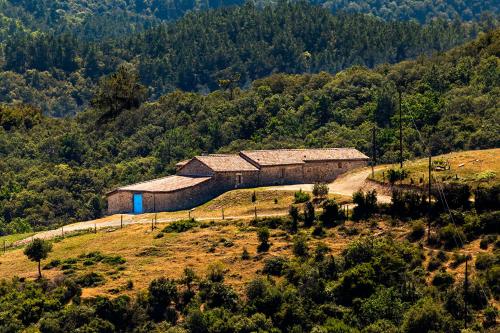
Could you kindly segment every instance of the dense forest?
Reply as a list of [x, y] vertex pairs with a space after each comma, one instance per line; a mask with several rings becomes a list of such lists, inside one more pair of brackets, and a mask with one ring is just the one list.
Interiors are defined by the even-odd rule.
[[334, 75], [323, 72], [318, 74], [277, 74], [254, 81], [249, 88], [243, 90], [230, 84], [207, 95], [178, 91], [161, 96], [157, 101], [147, 102], [148, 89], [140, 83], [139, 76], [133, 64], [124, 65], [101, 81], [92, 98], [92, 107], [73, 118], [58, 119], [45, 116], [39, 109], [29, 106], [2, 104], [0, 112], [0, 207], [3, 233], [45, 228], [100, 216], [105, 208], [103, 193], [117, 186], [172, 173], [176, 162], [203, 152], [227, 152], [253, 148], [353, 146], [370, 155], [372, 128], [376, 128], [377, 154], [379, 162], [394, 162], [397, 158], [398, 92], [402, 92], [404, 158], [412, 158], [426, 153], [426, 145], [430, 143], [433, 155], [454, 150], [500, 147], [500, 117], [498, 105], [500, 90], [500, 29], [479, 35], [478, 39], [445, 53], [392, 65], [381, 65], [373, 69], [356, 66]]
[[[438, 19], [422, 25], [413, 21], [385, 21], [374, 16], [358, 14], [331, 14], [327, 9], [302, 3], [293, 4], [281, 2], [275, 6], [260, 8], [252, 4], [188, 14], [173, 22], [153, 24], [145, 23], [147, 29], [135, 28], [124, 36], [112, 38], [83, 38], [72, 29], [57, 31], [53, 29], [36, 30], [18, 20], [0, 16], [0, 42], [3, 55], [0, 59], [0, 101], [8, 103], [24, 103], [38, 106], [46, 114], [60, 117], [74, 114], [87, 107], [98, 81], [102, 76], [115, 72], [121, 64], [132, 64], [138, 71], [141, 83], [148, 87], [150, 101], [176, 89], [207, 93], [220, 87], [233, 86], [248, 87], [252, 81], [274, 73], [317, 73], [321, 71], [335, 73], [354, 65], [371, 67], [383, 63], [394, 63], [426, 54], [447, 50], [476, 36], [479, 31], [486, 31], [496, 26], [495, 16], [475, 24]], [[53, 2], [21, 1], [33, 15], [42, 15], [44, 6]], [[126, 28], [126, 24], [118, 23], [105, 26], [117, 33]], [[96, 1], [96, 10], [106, 10], [106, 2], [99, 7]], [[119, 21], [122, 16], [110, 14]], [[68, 10], [79, 11], [68, 5]], [[101, 15], [89, 15], [95, 19]]]
[[[250, 1], [238, 0], [209, 0], [205, 1], [181, 0], [108, 0], [104, 1], [88, 0], [71, 1], [65, 0], [2, 0], [0, 4], [0, 11], [3, 18], [14, 20], [33, 31], [37, 30], [63, 32], [72, 32], [89, 39], [118, 36], [128, 33], [142, 30], [163, 21], [174, 20], [183, 17], [186, 13], [237, 5], [242, 5], [246, 2], [262, 7], [279, 3], [279, 1], [263, 0]], [[328, 9], [333, 13], [340, 12], [370, 14], [385, 20], [415, 20], [421, 23], [425, 23], [437, 18], [452, 20], [458, 19], [462, 21], [479, 21], [489, 15], [497, 17], [500, 12], [500, 5], [495, 0], [451, 0], [441, 1], [437, 0], [427, 1], [405, 0], [358, 1], [346, 0], [327, 1], [323, 0], [311, 0], [311, 4], [320, 5]]]

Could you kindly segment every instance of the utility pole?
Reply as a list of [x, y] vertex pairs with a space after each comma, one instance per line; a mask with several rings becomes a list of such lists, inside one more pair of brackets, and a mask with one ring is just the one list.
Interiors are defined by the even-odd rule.
[[372, 169], [372, 178], [374, 178], [374, 167], [376, 163], [376, 144], [375, 140], [376, 132], [376, 128], [374, 124], [372, 131], [372, 166], [371, 171]]
[[468, 259], [469, 259], [468, 255], [466, 255], [465, 264], [465, 272], [464, 291], [464, 327], [467, 328], [467, 322], [468, 312], [467, 306], [468, 286]]
[[402, 128], [402, 115], [401, 98], [402, 93], [401, 90], [398, 90], [399, 96], [399, 131], [400, 151], [400, 167], [402, 170], [403, 166], [403, 147]]
[[431, 181], [432, 173], [432, 157], [431, 152], [429, 149], [428, 166], [428, 234], [427, 238], [429, 244], [430, 240], [431, 220], [431, 212], [432, 208], [431, 193], [432, 192], [431, 187], [432, 179]]

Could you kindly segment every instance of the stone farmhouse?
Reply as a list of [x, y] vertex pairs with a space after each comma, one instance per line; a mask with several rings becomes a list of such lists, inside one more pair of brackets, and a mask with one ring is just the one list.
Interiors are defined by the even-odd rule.
[[369, 158], [358, 150], [351, 148], [324, 148], [322, 149], [287, 149], [242, 151], [238, 154], [213, 154], [194, 157], [176, 164], [177, 170], [175, 175], [118, 188], [107, 194], [109, 214], [124, 213], [133, 213], [137, 214], [147, 212], [172, 211], [193, 208], [231, 189], [288, 184], [327, 182], [333, 181], [338, 175], [354, 168], [366, 165]]

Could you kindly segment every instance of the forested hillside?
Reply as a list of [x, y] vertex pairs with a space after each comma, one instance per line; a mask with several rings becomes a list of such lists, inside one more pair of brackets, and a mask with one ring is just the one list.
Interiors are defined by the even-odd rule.
[[369, 155], [372, 129], [376, 127], [377, 155], [380, 162], [391, 162], [397, 159], [398, 139], [397, 94], [401, 90], [403, 99], [404, 157], [409, 158], [423, 155], [429, 140], [434, 154], [455, 150], [500, 147], [500, 117], [498, 105], [500, 98], [500, 29], [482, 35], [472, 42], [442, 54], [392, 65], [382, 65], [372, 69], [356, 66], [335, 75], [326, 73], [295, 75], [277, 74], [254, 81], [248, 89], [242, 90], [230, 84], [207, 95], [177, 91], [165, 95], [153, 102], [145, 102], [148, 90], [141, 83], [133, 65], [121, 66], [119, 70], [100, 82], [92, 99], [92, 107], [74, 118], [58, 119], [45, 116], [38, 109], [28, 106], [1, 106], [0, 113], [0, 213], [3, 233], [41, 228], [97, 217], [104, 210], [103, 193], [117, 185], [148, 179], [173, 172], [173, 165], [180, 160], [202, 152], [226, 152], [252, 148], [354, 146]]
[[248, 86], [251, 81], [276, 72], [297, 73], [326, 71], [334, 73], [353, 65], [374, 66], [381, 63], [393, 63], [420, 55], [448, 49], [474, 37], [480, 28], [475, 24], [466, 24], [439, 20], [423, 26], [413, 22], [386, 22], [367, 15], [346, 15], [334, 16], [324, 9], [304, 4], [282, 4], [261, 10], [251, 5], [187, 15], [174, 23], [164, 24], [126, 38], [96, 41], [86, 41], [71, 33], [27, 32], [17, 28], [5, 42], [4, 59], [0, 76], [0, 101], [11, 103], [20, 101], [38, 106], [47, 114], [57, 116], [70, 115], [87, 106], [94, 88], [101, 76], [115, 71], [121, 63], [128, 62], [137, 68], [142, 83], [148, 87], [150, 99], [154, 99], [177, 88], [188, 91], [208, 92], [226, 85]]

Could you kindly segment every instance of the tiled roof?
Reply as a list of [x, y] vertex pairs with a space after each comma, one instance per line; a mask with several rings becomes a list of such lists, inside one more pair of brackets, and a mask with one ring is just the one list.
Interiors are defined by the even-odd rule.
[[366, 155], [353, 148], [322, 148], [318, 149], [288, 149], [266, 150], [242, 151], [240, 154], [260, 166], [285, 165], [302, 164], [308, 161], [350, 160], [365, 160], [369, 159]]
[[117, 190], [128, 191], [156, 192], [172, 192], [177, 190], [194, 186], [204, 182], [210, 179], [210, 177], [189, 177], [174, 175], [166, 177], [143, 182], [130, 185], [118, 188]]
[[187, 160], [183, 160], [177, 163], [176, 162], [176, 167], [181, 167], [188, 163], [191, 159], [185, 159]]
[[209, 155], [201, 156], [196, 156], [195, 158], [207, 166], [215, 172], [245, 171], [257, 171], [258, 169], [253, 165], [238, 155], [214, 154]]

